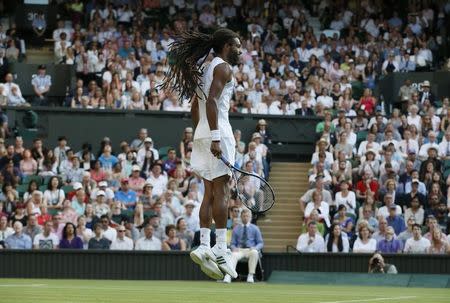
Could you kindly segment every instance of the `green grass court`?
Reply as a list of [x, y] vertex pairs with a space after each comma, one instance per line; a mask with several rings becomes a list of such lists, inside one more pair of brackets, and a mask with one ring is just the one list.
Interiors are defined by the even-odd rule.
[[156, 281], [79, 280], [11, 279], [0, 279], [0, 302], [4, 303], [17, 302], [23, 303], [60, 302], [93, 302], [97, 303], [108, 302], [124, 302], [128, 303], [141, 302], [179, 302], [184, 303], [193, 302], [197, 303], [210, 302], [255, 302], [259, 303], [268, 302], [282, 303], [286, 302], [325, 303], [343, 303], [374, 302], [405, 303], [415, 302], [438, 303], [450, 302], [450, 289], [412, 288], [340, 286], [328, 286], [257, 283], [252, 285], [245, 283], [224, 284], [215, 282]]

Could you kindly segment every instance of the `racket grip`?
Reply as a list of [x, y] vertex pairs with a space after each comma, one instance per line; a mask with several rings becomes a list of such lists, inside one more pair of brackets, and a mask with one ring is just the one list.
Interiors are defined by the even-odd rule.
[[226, 165], [229, 167], [231, 167], [231, 165], [227, 159], [225, 158], [223, 157], [225, 156], [221, 156], [221, 158], [220, 158], [224, 163]]

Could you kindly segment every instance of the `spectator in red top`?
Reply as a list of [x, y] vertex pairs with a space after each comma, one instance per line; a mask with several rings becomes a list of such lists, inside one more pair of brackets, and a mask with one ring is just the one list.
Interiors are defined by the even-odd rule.
[[358, 181], [356, 185], [356, 195], [357, 199], [364, 200], [365, 200], [368, 195], [371, 195], [376, 197], [378, 192], [379, 186], [378, 182], [374, 179], [373, 178], [373, 174], [369, 171], [365, 171], [363, 177], [362, 175], [362, 180]]
[[364, 93], [359, 102], [358, 107], [363, 110], [364, 110], [367, 115], [371, 115], [373, 114], [376, 107], [376, 100], [372, 95], [372, 91], [368, 88], [367, 87], [364, 91]]
[[163, 167], [164, 171], [166, 171], [169, 175], [176, 167], [178, 161], [179, 163], [179, 159], [177, 158], [176, 151], [174, 148], [172, 148], [168, 150], [167, 160], [164, 161]]

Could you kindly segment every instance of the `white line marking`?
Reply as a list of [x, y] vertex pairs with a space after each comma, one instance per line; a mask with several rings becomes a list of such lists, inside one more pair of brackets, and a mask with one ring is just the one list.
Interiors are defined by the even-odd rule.
[[0, 284], [0, 287], [42, 287], [47, 286], [47, 284]]
[[364, 299], [347, 300], [341, 301], [336, 301], [318, 302], [321, 303], [343, 303], [362, 302], [373, 302], [377, 301], [396, 300], [404, 300], [408, 299], [417, 298], [416, 296], [404, 296], [400, 297], [388, 297], [382, 298]]

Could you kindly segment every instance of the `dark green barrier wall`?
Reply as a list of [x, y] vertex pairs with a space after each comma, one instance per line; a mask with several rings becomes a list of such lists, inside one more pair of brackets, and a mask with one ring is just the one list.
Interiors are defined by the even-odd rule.
[[[22, 251], [2, 250], [0, 254], [0, 277], [5, 278], [65, 278], [102, 279], [135, 279], [190, 280], [207, 279], [190, 259], [188, 253], [176, 252], [137, 252], [69, 251], [62, 250], [56, 251]], [[263, 257], [263, 264], [266, 279], [275, 270], [329, 272], [367, 272], [368, 262], [370, 255], [362, 254], [308, 254], [286, 253], [266, 253]], [[385, 256], [387, 262], [395, 265], [400, 273], [443, 274], [450, 274], [450, 256], [418, 255], [399, 255]]]
[[[129, 142], [136, 136], [140, 128], [148, 128], [150, 135], [158, 147], [176, 145], [177, 149], [185, 126], [191, 126], [190, 113], [151, 112], [118, 110], [114, 111], [88, 110], [77, 110], [62, 108], [34, 108], [39, 115], [38, 130], [37, 135], [43, 138], [48, 146], [56, 146], [58, 136], [64, 135], [69, 138], [69, 145], [76, 150], [80, 148], [82, 143], [87, 141], [92, 143], [96, 151], [102, 138], [106, 136], [111, 138], [114, 148], [118, 149], [120, 141], [125, 140]], [[259, 119], [264, 118], [268, 123], [275, 144], [270, 147], [276, 155], [283, 157], [296, 158], [303, 156], [309, 156], [313, 153], [315, 138], [315, 126], [321, 119], [311, 118], [276, 116], [246, 115], [233, 114], [230, 118], [232, 126], [242, 131], [244, 140], [248, 142], [254, 130]], [[10, 125], [23, 129], [22, 119], [28, 109], [6, 108], [7, 113], [10, 120]], [[35, 133], [23, 136], [29, 141], [34, 137]]]

